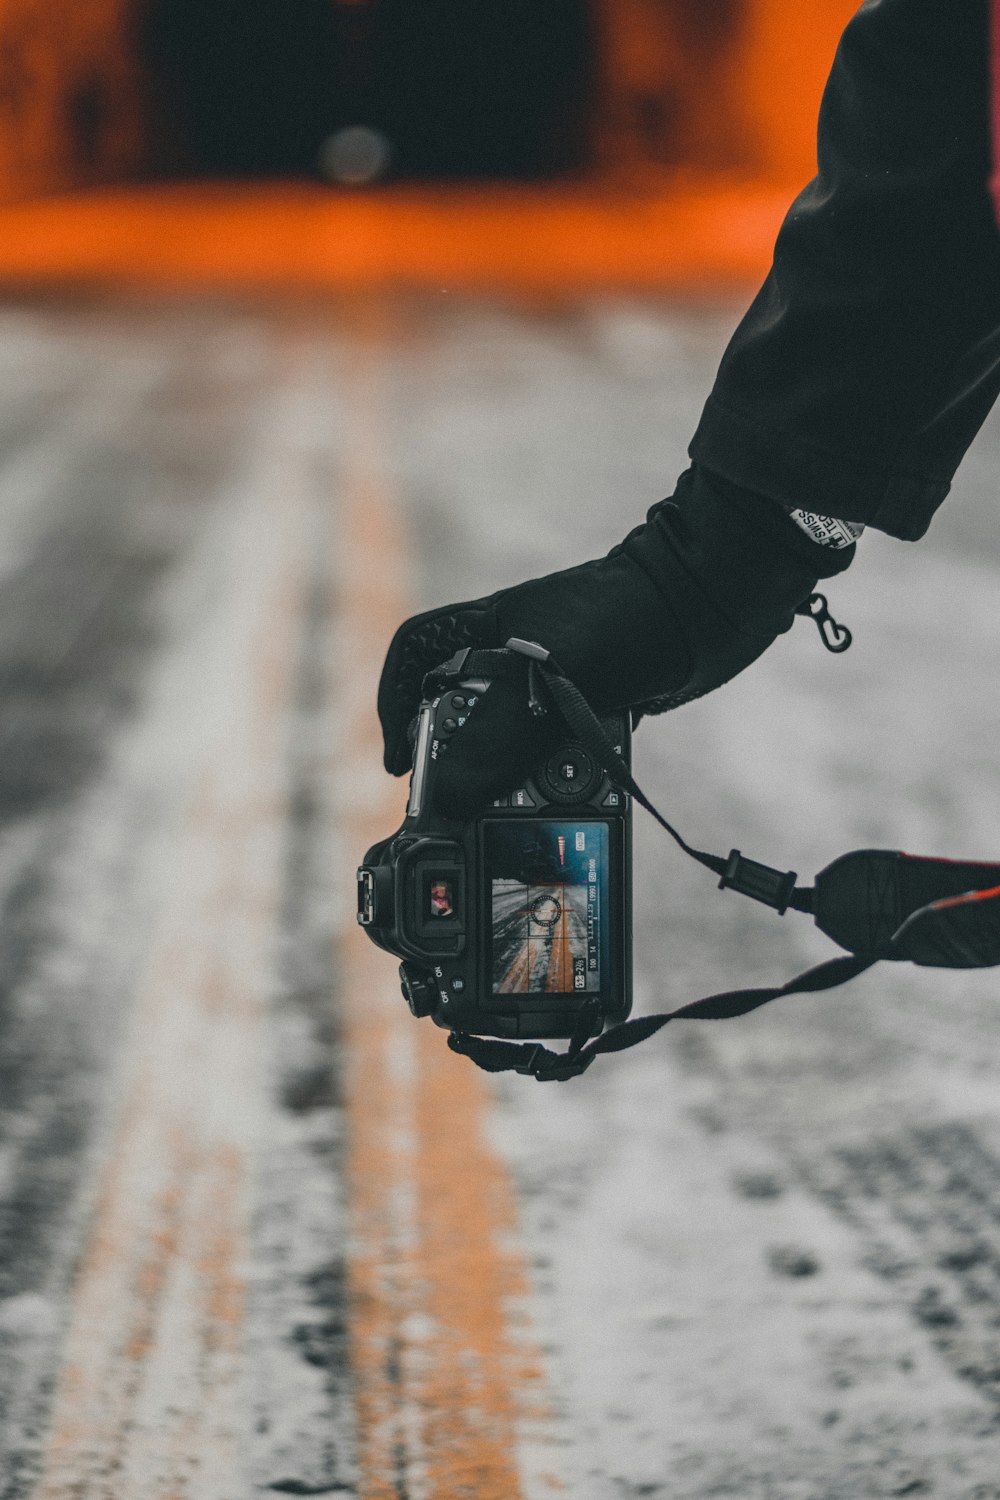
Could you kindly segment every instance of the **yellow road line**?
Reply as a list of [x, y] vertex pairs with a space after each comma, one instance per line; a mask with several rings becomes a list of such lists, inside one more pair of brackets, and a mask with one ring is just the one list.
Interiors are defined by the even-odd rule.
[[213, 578], [223, 608], [205, 608], [206, 624], [182, 671], [166, 683], [151, 711], [161, 734], [174, 737], [171, 763], [188, 767], [175, 822], [165, 830], [160, 856], [167, 879], [125, 1065], [124, 1105], [111, 1145], [74, 1294], [71, 1319], [37, 1500], [244, 1500], [250, 1489], [245, 1450], [251, 1420], [243, 1329], [253, 1154], [262, 1101], [260, 1020], [271, 980], [273, 915], [283, 869], [285, 733], [303, 611], [304, 521], [278, 431], [267, 434], [251, 492], [230, 518], [226, 535], [227, 587]]
[[[544, 1401], [541, 1373], [524, 1320], [528, 1280], [522, 1257], [511, 1245], [517, 1215], [513, 1185], [485, 1138], [488, 1097], [480, 1074], [448, 1051], [444, 1035], [429, 1020], [413, 1021], [399, 992], [395, 961], [372, 946], [348, 913], [337, 957], [346, 1032], [349, 1127], [348, 1178], [352, 1225], [350, 1272], [351, 1348], [357, 1395], [362, 1500], [518, 1500], [525, 1492], [517, 1450], [522, 1423], [538, 1416]], [[353, 328], [353, 361], [344, 383], [353, 403], [350, 448], [335, 541], [342, 580], [340, 661], [345, 665], [341, 702], [352, 704], [344, 742], [349, 749], [343, 784], [345, 862], [356, 863], [368, 845], [397, 826], [402, 808], [401, 790], [380, 773], [381, 741], [372, 703], [381, 660], [393, 630], [409, 609], [402, 522], [382, 476], [378, 358], [384, 334], [373, 310]]]
[[569, 938], [568, 912], [565, 906], [561, 903], [555, 931], [552, 939], [550, 963], [546, 979], [546, 989], [551, 992], [566, 993], [572, 991], [572, 957]]
[[[260, 1023], [274, 973], [271, 946], [287, 829], [284, 744], [305, 606], [309, 518], [295, 474], [296, 440], [282, 441], [281, 423], [262, 437], [260, 469], [241, 510], [230, 519], [221, 547], [231, 574], [189, 655], [149, 712], [181, 739], [167, 758], [188, 768], [160, 853], [167, 879], [125, 1063], [120, 1118], [115, 1126], [78, 1278], [37, 1500], [244, 1500], [252, 1485], [247, 1453], [252, 1415], [244, 1329], [253, 1162], [265, 1107]], [[512, 1239], [517, 1205], [508, 1175], [486, 1142], [487, 1093], [477, 1073], [446, 1050], [444, 1034], [411, 1018], [397, 990], [394, 963], [371, 946], [346, 911], [338, 974], [346, 1033], [350, 1204], [350, 1330], [363, 1500], [520, 1500], [527, 1495], [518, 1448], [526, 1425], [541, 1419], [543, 1384], [524, 1315], [528, 1278]], [[379, 478], [374, 372], [380, 333], [368, 326], [354, 332], [355, 365], [345, 383], [354, 414], [351, 455], [334, 537], [341, 581], [340, 700], [345, 753], [343, 851], [345, 864], [396, 823], [400, 792], [381, 773], [371, 698], [384, 644], [406, 606], [400, 524]]]

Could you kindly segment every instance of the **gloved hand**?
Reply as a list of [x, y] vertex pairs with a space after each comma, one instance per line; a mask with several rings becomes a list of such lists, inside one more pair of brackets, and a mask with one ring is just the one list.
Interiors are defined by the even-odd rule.
[[[833, 576], [848, 567], [856, 548], [836, 550], [813, 543], [779, 507], [695, 466], [682, 475], [673, 497], [652, 507], [645, 522], [603, 558], [472, 601], [432, 610], [408, 619], [395, 634], [386, 658], [377, 695], [388, 771], [401, 776], [412, 767], [412, 747], [408, 732], [419, 704], [424, 674], [466, 646], [493, 649], [514, 636], [542, 644], [599, 715], [626, 708], [656, 714], [702, 695], [737, 675], [793, 624], [795, 607], [809, 596], [818, 578]], [[517, 785], [567, 733], [556, 713], [536, 717], [529, 712], [526, 677], [494, 681], [444, 755], [435, 783], [435, 805], [443, 815], [461, 820]]]

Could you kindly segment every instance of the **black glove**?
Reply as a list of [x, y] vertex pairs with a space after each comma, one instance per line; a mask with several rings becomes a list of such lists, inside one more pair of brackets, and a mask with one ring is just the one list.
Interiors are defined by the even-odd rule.
[[[627, 708], [643, 713], [659, 713], [700, 696], [734, 677], [793, 623], [795, 607], [810, 595], [818, 578], [841, 573], [854, 557], [854, 545], [839, 551], [813, 543], [779, 507], [696, 466], [682, 474], [673, 497], [652, 507], [646, 521], [605, 557], [471, 601], [429, 611], [406, 620], [392, 640], [380, 680], [378, 706], [384, 736], [386, 770], [401, 776], [412, 767], [411, 725], [420, 701], [423, 676], [463, 647], [499, 648], [512, 636], [542, 644], [599, 714]], [[463, 819], [518, 783], [566, 733], [554, 712], [539, 718], [529, 712], [526, 680], [494, 681], [448, 748], [435, 781], [436, 806], [446, 816]]]

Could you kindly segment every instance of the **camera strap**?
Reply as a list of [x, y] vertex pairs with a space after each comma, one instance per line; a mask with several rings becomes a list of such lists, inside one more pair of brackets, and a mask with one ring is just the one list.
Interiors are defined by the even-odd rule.
[[817, 926], [847, 951], [776, 986], [726, 991], [698, 999], [669, 1012], [629, 1019], [595, 1036], [601, 1020], [596, 1003], [582, 1006], [577, 1028], [565, 1053], [556, 1053], [538, 1043], [516, 1043], [459, 1032], [449, 1033], [448, 1046], [490, 1072], [515, 1070], [543, 1081], [563, 1081], [583, 1073], [598, 1055], [629, 1049], [678, 1019], [727, 1019], [744, 1015], [780, 997], [820, 992], [843, 984], [882, 960], [906, 960], [925, 966], [973, 968], [1000, 965], [1000, 864], [920, 858], [893, 851], [860, 849], [840, 857], [818, 874], [814, 887], [799, 887], [795, 871], [785, 872], [747, 858], [734, 848], [726, 858], [692, 847], [642, 791], [585, 697], [542, 646], [514, 638], [502, 650], [465, 649], [431, 675], [435, 678], [474, 677], [489, 681], [527, 671], [529, 704], [534, 714], [558, 711], [574, 736], [616, 784], [646, 810], [686, 854], [719, 876], [719, 889], [732, 889], [783, 913], [789, 908], [813, 915]]

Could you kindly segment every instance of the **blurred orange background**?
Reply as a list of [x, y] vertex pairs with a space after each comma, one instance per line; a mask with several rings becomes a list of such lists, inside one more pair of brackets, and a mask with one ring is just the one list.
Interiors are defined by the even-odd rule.
[[441, 0], [75, 0], [0, 0], [0, 277], [7, 285], [53, 280], [260, 285], [619, 286], [672, 289], [757, 279], [767, 269], [775, 231], [790, 197], [814, 171], [815, 120], [822, 86], [852, 0]]

